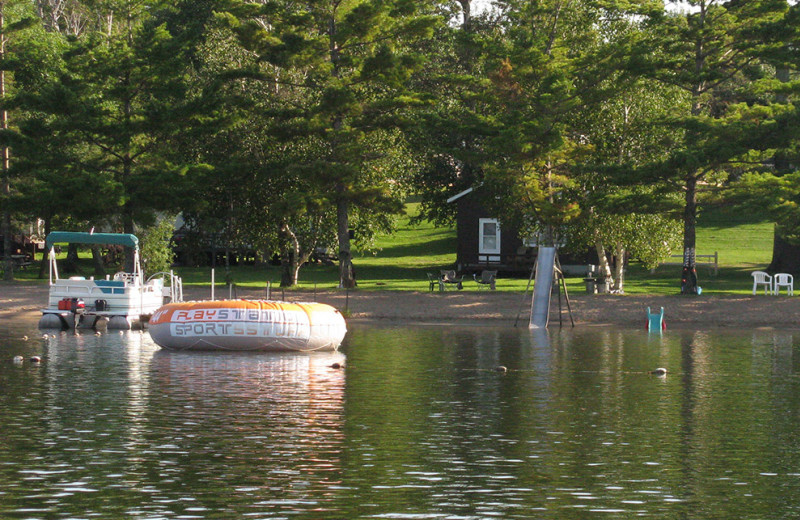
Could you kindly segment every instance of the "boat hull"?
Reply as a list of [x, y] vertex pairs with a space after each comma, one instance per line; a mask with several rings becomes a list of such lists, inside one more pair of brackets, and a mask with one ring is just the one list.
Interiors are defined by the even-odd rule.
[[154, 341], [162, 348], [172, 350], [285, 351], [306, 351], [337, 350], [347, 332], [344, 318], [339, 311], [329, 305], [317, 303], [297, 303], [257, 300], [225, 300], [170, 303], [159, 308], [150, 319], [148, 330]]
[[58, 329], [62, 330], [77, 329], [87, 329], [102, 330], [106, 329], [133, 330], [143, 329], [149, 316], [141, 315], [110, 312], [106, 313], [96, 312], [77, 313], [69, 311], [60, 311], [44, 309], [38, 325], [39, 329]]
[[[81, 328], [97, 328], [99, 323], [110, 329], [134, 329], [143, 328], [145, 320], [163, 304], [163, 284], [161, 280], [153, 280], [143, 285], [132, 284], [117, 280], [73, 279], [58, 279], [51, 284], [49, 291], [48, 307], [42, 310], [43, 315], [39, 323], [39, 328], [58, 328], [62, 329]], [[60, 303], [65, 300], [80, 301], [81, 307], [72, 309], [60, 308]]]

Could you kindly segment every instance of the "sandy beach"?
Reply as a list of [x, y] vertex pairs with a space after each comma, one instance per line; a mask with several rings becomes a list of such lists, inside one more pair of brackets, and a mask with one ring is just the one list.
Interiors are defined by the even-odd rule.
[[[679, 296], [583, 295], [570, 294], [571, 313], [576, 326], [613, 325], [628, 327], [645, 327], [647, 306], [654, 310], [664, 307], [667, 327], [730, 328], [767, 328], [800, 329], [800, 297], [755, 295], [717, 296], [713, 295]], [[350, 312], [348, 321], [370, 321], [390, 323], [441, 324], [453, 323], [483, 325], [513, 324], [518, 317], [521, 325], [528, 323], [530, 310], [530, 295], [523, 299], [523, 294], [490, 291], [402, 292], [354, 290], [347, 294], [343, 291], [286, 292], [286, 301], [320, 301]], [[47, 286], [43, 284], [0, 283], [0, 320], [26, 318], [35, 319], [47, 300]], [[187, 287], [185, 300], [205, 300], [211, 298], [210, 288]], [[264, 290], [250, 290], [239, 288], [237, 298], [265, 298]], [[559, 326], [559, 300], [554, 296], [551, 306], [550, 325]], [[560, 317], [566, 327], [572, 324], [565, 300], [562, 296]], [[216, 292], [217, 300], [227, 296], [228, 291], [220, 286]], [[273, 298], [282, 296], [279, 290], [272, 293]]]

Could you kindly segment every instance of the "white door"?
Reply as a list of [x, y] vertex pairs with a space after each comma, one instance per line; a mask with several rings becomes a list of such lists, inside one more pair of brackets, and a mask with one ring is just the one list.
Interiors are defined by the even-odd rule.
[[500, 227], [497, 219], [481, 218], [479, 221], [479, 261], [484, 262], [500, 262], [501, 243]]

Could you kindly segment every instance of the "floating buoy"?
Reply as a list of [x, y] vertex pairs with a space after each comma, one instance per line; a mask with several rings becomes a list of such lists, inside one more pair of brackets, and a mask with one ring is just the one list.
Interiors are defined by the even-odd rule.
[[667, 374], [667, 369], [665, 368], [656, 368], [649, 373], [653, 375], [663, 376]]
[[500, 365], [502, 366], [497, 366], [495, 369], [496, 372], [502, 373], [506, 373], [508, 369], [507, 368], [507, 367]]
[[103, 334], [99, 331], [96, 331], [95, 334], [95, 336], [100, 336]]
[[15, 364], [19, 364], [23, 363], [24, 359], [23, 356], [19, 355], [15, 356], [14, 355], [13, 361]]
[[32, 356], [30, 359], [30, 361], [34, 363], [38, 363], [42, 361], [42, 358], [39, 356]]
[[28, 336], [27, 337], [26, 335], [22, 337], [23, 342], [24, 341], [27, 341], [29, 339]]

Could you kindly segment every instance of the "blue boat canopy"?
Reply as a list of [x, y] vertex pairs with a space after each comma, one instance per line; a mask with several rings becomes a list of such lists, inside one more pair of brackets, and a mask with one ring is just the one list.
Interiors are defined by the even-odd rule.
[[107, 233], [65, 232], [60, 231], [56, 231], [48, 234], [46, 238], [46, 249], [50, 249], [54, 244], [61, 243], [101, 244], [106, 245], [120, 245], [138, 249], [139, 240], [134, 234]]

